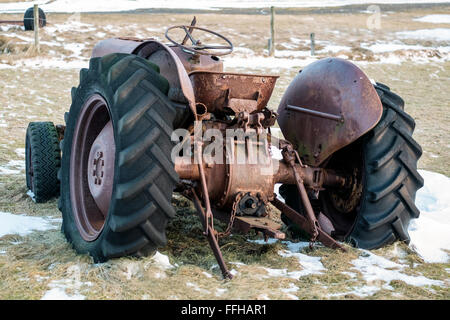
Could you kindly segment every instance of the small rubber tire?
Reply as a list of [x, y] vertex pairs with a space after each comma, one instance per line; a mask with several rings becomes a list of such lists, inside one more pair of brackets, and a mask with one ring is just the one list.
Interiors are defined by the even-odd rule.
[[[30, 31], [30, 30], [34, 30], [34, 8], [32, 7], [28, 9], [27, 9], [24, 15], [24, 20], [23, 18], [24, 26], [25, 30]], [[44, 12], [41, 8], [38, 8], [39, 16], [39, 26], [40, 28], [45, 27], [46, 23], [46, 16]]]
[[[172, 192], [179, 178], [170, 157], [173, 144], [171, 137], [176, 111], [167, 98], [169, 86], [168, 81], [159, 74], [159, 67], [135, 55], [117, 53], [91, 59], [89, 69], [80, 70], [80, 83], [78, 88], [72, 88], [72, 103], [69, 113], [65, 117], [67, 121], [62, 147], [63, 153], [61, 171], [61, 195], [59, 205], [63, 218], [62, 231], [77, 252], [90, 254], [96, 262], [103, 262], [109, 259], [124, 256], [146, 256], [152, 253], [159, 247], [167, 245], [166, 227], [169, 220], [175, 216], [175, 211], [171, 203]], [[113, 127], [116, 150], [115, 154], [114, 179], [111, 200], [103, 228], [96, 239], [88, 241], [82, 237], [74, 219], [70, 194], [70, 166], [72, 143], [77, 120], [85, 101], [95, 94], [100, 94], [107, 103]]]
[[61, 162], [61, 155], [57, 130], [52, 122], [30, 122], [26, 131], [25, 152], [26, 185], [28, 189], [32, 191], [34, 195], [34, 201], [38, 203], [45, 202], [54, 197], [59, 195], [59, 181], [57, 177]]
[[[397, 240], [409, 243], [408, 227], [411, 219], [418, 218], [420, 213], [414, 202], [416, 193], [423, 185], [423, 179], [417, 171], [417, 163], [422, 154], [422, 150], [420, 146], [412, 137], [415, 126], [415, 120], [405, 112], [403, 99], [393, 92], [385, 85], [378, 83], [374, 85], [383, 106], [383, 113], [379, 121], [374, 128], [341, 152], [337, 152], [333, 157], [341, 157], [344, 162], [350, 157], [360, 154], [363, 174], [361, 198], [350, 223], [350, 228], [346, 233], [344, 240], [359, 248], [374, 249], [382, 247], [392, 243]], [[302, 213], [302, 207], [295, 186], [283, 184], [280, 188], [280, 193], [288, 205]], [[282, 220], [295, 235], [299, 235], [299, 230], [288, 218], [282, 215]], [[329, 216], [330, 220], [334, 222], [333, 217]], [[326, 196], [326, 191], [320, 193]], [[348, 225], [349, 220], [344, 223]]]

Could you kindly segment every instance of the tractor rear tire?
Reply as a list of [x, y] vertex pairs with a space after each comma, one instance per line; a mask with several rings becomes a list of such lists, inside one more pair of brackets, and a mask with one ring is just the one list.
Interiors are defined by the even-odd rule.
[[[34, 30], [34, 9], [32, 6], [31, 8], [27, 9], [24, 15], [24, 27], [26, 31]], [[46, 23], [46, 16], [44, 12], [41, 8], [38, 8], [39, 22], [39, 26], [40, 28], [45, 27]]]
[[[167, 97], [169, 85], [166, 79], [159, 74], [159, 67], [135, 55], [117, 53], [91, 59], [89, 69], [80, 70], [80, 85], [72, 90], [72, 104], [67, 119], [65, 135], [62, 145], [63, 151], [61, 171], [61, 194], [59, 206], [63, 216], [62, 230], [68, 240], [79, 253], [89, 253], [96, 262], [103, 262], [109, 259], [127, 255], [134, 256], [145, 256], [151, 254], [159, 247], [166, 245], [166, 227], [169, 220], [175, 216], [175, 211], [171, 203], [172, 192], [179, 178], [170, 157], [173, 144], [171, 137], [176, 112]], [[87, 100], [94, 95], [101, 96], [107, 104], [109, 116], [113, 127], [115, 147], [115, 165], [113, 171], [105, 174], [113, 174], [113, 187], [108, 211], [101, 229], [94, 239], [83, 238], [82, 227], [75, 219], [74, 203], [71, 199], [71, 183], [70, 179], [71, 161], [72, 146], [75, 140], [74, 133], [79, 116]]]
[[[330, 194], [326, 191], [322, 191], [319, 202], [322, 210], [340, 232], [331, 236], [339, 240], [344, 240], [359, 248], [374, 249], [382, 247], [392, 243], [397, 240], [409, 243], [408, 227], [411, 219], [418, 218], [420, 213], [414, 203], [417, 190], [423, 186], [423, 179], [417, 171], [417, 163], [422, 153], [420, 145], [412, 138], [415, 122], [404, 110], [404, 101], [385, 85], [377, 83], [375, 87], [383, 106], [383, 113], [380, 120], [373, 129], [352, 144], [337, 152], [331, 158], [330, 163], [334, 162], [336, 169], [358, 156], [361, 169], [361, 189], [359, 193], [358, 203], [352, 211], [347, 213], [340, 212], [330, 204]], [[294, 185], [283, 185], [280, 189], [280, 194], [284, 197], [287, 204], [300, 212], [304, 211]], [[283, 220], [294, 234], [299, 232], [288, 218], [282, 216]]]
[[28, 126], [26, 134], [25, 151], [26, 183], [27, 187], [34, 195], [33, 201], [39, 203], [45, 202], [55, 196], [59, 196], [59, 182], [57, 175], [61, 161], [61, 157], [57, 130], [52, 122], [31, 122]]
[[415, 204], [416, 192], [423, 186], [424, 182], [417, 169], [417, 163], [422, 154], [422, 148], [412, 137], [415, 126], [415, 120], [404, 111], [404, 101], [397, 95], [389, 90], [388, 86], [377, 84], [375, 88], [383, 104], [383, 114], [377, 125], [363, 138], [364, 172], [364, 186], [358, 215], [352, 231], [347, 240], [355, 246], [368, 249], [376, 249], [387, 245], [399, 240], [408, 244], [410, 240], [408, 232], [408, 227], [411, 219], [419, 218], [420, 212]]

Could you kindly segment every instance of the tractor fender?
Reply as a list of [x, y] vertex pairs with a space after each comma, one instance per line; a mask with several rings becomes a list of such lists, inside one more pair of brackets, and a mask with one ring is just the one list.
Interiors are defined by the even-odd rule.
[[308, 65], [291, 82], [283, 96], [278, 109], [278, 123], [285, 138], [292, 143], [307, 165], [318, 166], [324, 162], [330, 155], [353, 142], [370, 130], [378, 123], [382, 114], [382, 104], [371, 82], [365, 74], [354, 64], [345, 60], [337, 58], [325, 58]]
[[180, 91], [188, 103], [191, 110], [195, 118], [197, 118], [195, 97], [192, 85], [188, 75], [180, 59], [170, 47], [158, 41], [152, 39], [144, 40], [133, 38], [113, 38], [100, 41], [94, 46], [92, 53], [92, 58], [97, 57], [101, 57], [111, 53], [123, 53], [134, 54], [144, 58], [158, 65], [160, 69], [160, 74], [168, 80], [171, 90], [176, 92]]

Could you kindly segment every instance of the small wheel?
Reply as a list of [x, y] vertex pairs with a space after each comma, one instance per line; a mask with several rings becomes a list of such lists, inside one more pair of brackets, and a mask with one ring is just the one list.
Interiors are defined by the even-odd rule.
[[[324, 166], [345, 173], [351, 177], [351, 182], [346, 189], [329, 189], [320, 192], [319, 200], [312, 200], [312, 204], [326, 216], [333, 226], [331, 234], [335, 239], [347, 241], [358, 247], [368, 249], [380, 248], [397, 240], [409, 243], [408, 226], [411, 219], [418, 218], [420, 213], [414, 202], [416, 193], [423, 185], [423, 180], [417, 170], [417, 163], [422, 153], [422, 149], [412, 137], [415, 124], [414, 120], [404, 111], [404, 101], [383, 84], [376, 84], [375, 88], [381, 100], [383, 107], [383, 113], [381, 119], [373, 129], [353, 143], [332, 155]], [[283, 185], [280, 191], [287, 204], [302, 213], [302, 206], [294, 186], [290, 185]], [[286, 217], [282, 217], [283, 221], [294, 231], [298, 231]]]
[[56, 129], [52, 122], [33, 122], [28, 125], [26, 136], [25, 148], [26, 180], [27, 187], [34, 195], [34, 201], [39, 203], [44, 202], [59, 194], [59, 182], [57, 175], [60, 165], [61, 158], [59, 145], [58, 134]]
[[[30, 30], [34, 30], [34, 8], [32, 7], [28, 9], [27, 9], [24, 15], [24, 26], [25, 30], [29, 31]], [[39, 16], [39, 27], [41, 28], [45, 26], [46, 24], [46, 16], [44, 12], [41, 8], [38, 8]]]
[[160, 75], [157, 66], [140, 57], [126, 54], [111, 54], [103, 57], [91, 59], [89, 69], [81, 69], [79, 88], [72, 88], [72, 102], [64, 135], [61, 174], [61, 194], [59, 206], [63, 217], [62, 229], [67, 239], [79, 253], [89, 253], [97, 262], [126, 255], [143, 256], [154, 252], [157, 248], [166, 244], [166, 227], [168, 220], [176, 214], [171, 204], [172, 191], [178, 179], [170, 156], [173, 144], [170, 138], [176, 111], [166, 96], [169, 88], [167, 80]]

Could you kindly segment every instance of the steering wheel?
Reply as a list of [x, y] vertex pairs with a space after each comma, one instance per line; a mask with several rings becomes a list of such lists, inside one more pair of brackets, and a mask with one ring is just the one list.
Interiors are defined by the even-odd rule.
[[[173, 26], [167, 29], [165, 33], [165, 36], [170, 42], [188, 52], [193, 54], [206, 55], [210, 55], [221, 56], [229, 54], [233, 51], [233, 43], [224, 36], [208, 29], [194, 26], [179, 25], [177, 26]], [[199, 40], [196, 40], [192, 35], [192, 30], [196, 29], [212, 34], [221, 39], [225, 41], [229, 45], [208, 45], [203, 43]], [[180, 44], [170, 38], [168, 34], [170, 30], [174, 29], [182, 29], [186, 34], [184, 39]], [[192, 45], [188, 46], [185, 44], [188, 39], [191, 41]], [[207, 50], [223, 50], [221, 51], [213, 53]]]

